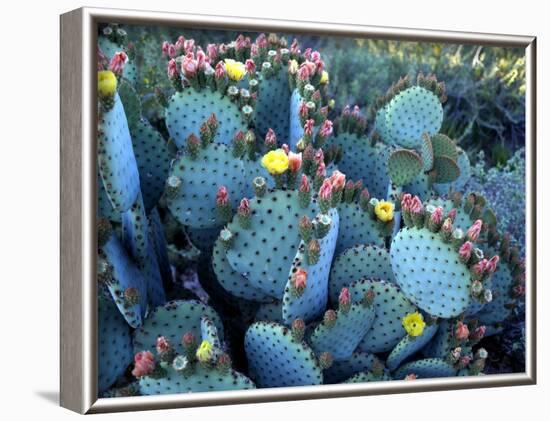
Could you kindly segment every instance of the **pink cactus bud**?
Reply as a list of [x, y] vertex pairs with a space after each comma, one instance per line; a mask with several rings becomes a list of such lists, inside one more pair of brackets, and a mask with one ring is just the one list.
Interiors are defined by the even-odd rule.
[[322, 149], [318, 149], [315, 153], [314, 158], [315, 163], [319, 165], [319, 164], [324, 163], [324, 154]]
[[338, 301], [340, 306], [349, 306], [351, 303], [351, 298], [350, 293], [348, 288], [344, 287], [341, 291], [339, 295]]
[[290, 54], [293, 55], [299, 55], [300, 53], [299, 45], [297, 39], [294, 39], [290, 47]]
[[456, 326], [455, 333], [455, 337], [459, 340], [465, 340], [468, 338], [469, 334], [469, 330], [467, 325], [461, 321], [458, 321]]
[[184, 334], [182, 338], [182, 343], [184, 346], [188, 346], [193, 344], [196, 343], [196, 339], [193, 333], [192, 332], [188, 332]]
[[156, 344], [156, 350], [159, 355], [160, 355], [170, 350], [171, 346], [168, 340], [163, 336], [159, 336], [157, 339]]
[[186, 41], [184, 36], [179, 36], [175, 44], [176, 49], [180, 51], [182, 51], [184, 50], [185, 42]]
[[300, 153], [295, 153], [291, 151], [288, 152], [289, 164], [289, 170], [294, 173], [298, 172], [300, 170], [302, 163], [302, 154]]
[[484, 336], [486, 332], [486, 326], [482, 325], [483, 326], [478, 326], [471, 335], [471, 339], [476, 341], [480, 341]]
[[213, 62], [217, 59], [218, 55], [218, 46], [215, 44], [208, 44], [206, 48], [207, 54], [209, 57], [211, 62]]
[[302, 269], [299, 269], [293, 274], [292, 279], [294, 288], [298, 291], [302, 291], [306, 288], [307, 282], [307, 271], [306, 271]]
[[312, 49], [313, 48], [306, 48], [306, 49], [303, 54], [303, 56], [306, 60], [310, 60], [311, 59]]
[[363, 188], [361, 191], [360, 198], [361, 201], [366, 201], [367, 203], [370, 199], [370, 194], [367, 188]]
[[169, 46], [170, 45], [168, 41], [164, 41], [162, 44], [162, 55], [163, 57], [167, 57], [168, 56], [168, 52]]
[[256, 38], [255, 43], [259, 48], [266, 48], [268, 43], [268, 41], [266, 35], [263, 33], [262, 33]]
[[235, 49], [236, 51], [240, 51], [246, 48], [246, 44], [245, 37], [241, 34], [236, 38], [235, 43]]
[[254, 75], [256, 70], [256, 66], [253, 60], [251, 59], [247, 59], [245, 63], [245, 67], [246, 71], [249, 75]]
[[319, 191], [319, 197], [324, 200], [330, 200], [332, 196], [332, 184], [330, 180], [331, 179], [325, 179], [322, 184]]
[[298, 72], [298, 78], [302, 81], [307, 81], [310, 76], [309, 68], [303, 64], [299, 67]]
[[411, 373], [407, 375], [407, 376], [403, 379], [407, 381], [415, 380], [417, 379], [417, 375], [415, 373]]
[[167, 52], [169, 58], [175, 58], [177, 55], [177, 50], [175, 45], [173, 44], [169, 44]]
[[201, 49], [196, 52], [197, 61], [197, 66], [199, 70], [205, 70], [208, 65], [209, 65], [208, 60], [208, 58], [202, 49]]
[[436, 207], [434, 211], [432, 213], [430, 217], [432, 223], [438, 225], [442, 223], [443, 215], [443, 208], [441, 207]]
[[125, 66], [128, 60], [128, 57], [125, 52], [116, 52], [111, 59], [109, 65], [109, 70], [111, 70], [114, 74], [118, 76], [122, 75]]
[[299, 116], [305, 119], [307, 118], [309, 114], [309, 110], [307, 104], [307, 102], [303, 101], [302, 101], [299, 108]]
[[[411, 205], [412, 197], [409, 193], [405, 193], [402, 197], [401, 195], [401, 210], [404, 212], [410, 212], [411, 210]], [[348, 113], [349, 111], [349, 105], [348, 107]], [[344, 112], [346, 111], [344, 108]]]
[[325, 68], [325, 62], [322, 60], [318, 60], [320, 61], [315, 62], [316, 68], [316, 73], [321, 75]]
[[134, 361], [135, 366], [131, 373], [137, 378], [146, 376], [150, 374], [154, 371], [155, 367], [155, 363], [153, 354], [149, 351], [142, 351], [135, 354]]
[[447, 216], [449, 218], [454, 222], [455, 218], [456, 220], [457, 210], [454, 208], [450, 210]]
[[277, 144], [277, 138], [275, 132], [270, 128], [269, 128], [265, 136], [265, 145], [270, 146], [268, 147], [276, 146]]
[[194, 59], [194, 55], [192, 53], [183, 57], [181, 68], [182, 68], [182, 71], [187, 78], [193, 78], [197, 74], [198, 68], [198, 62]]
[[226, 76], [227, 75], [225, 65], [223, 61], [221, 61], [217, 63], [215, 69], [215, 78], [219, 80], [220, 79], [224, 79]]
[[333, 125], [332, 121], [328, 120], [325, 120], [321, 126], [319, 130], [319, 136], [326, 138], [332, 135], [333, 131]]
[[178, 76], [178, 68], [177, 63], [175, 59], [170, 59], [167, 66], [167, 74], [170, 79], [176, 79]]
[[227, 204], [229, 200], [227, 188], [224, 186], [220, 186], [217, 192], [216, 197], [216, 204], [219, 205], [225, 205]]
[[250, 215], [251, 212], [250, 207], [250, 203], [248, 199], [247, 198], [243, 198], [240, 202], [238, 209], [238, 211], [239, 215], [246, 216]]
[[305, 124], [304, 127], [304, 134], [308, 136], [312, 136], [313, 134], [314, 120], [312, 119], [308, 119]]
[[322, 161], [318, 166], [316, 172], [316, 177], [321, 178], [327, 177], [326, 176], [326, 165]]
[[487, 269], [487, 263], [488, 263], [487, 259], [483, 259], [479, 261], [479, 262], [472, 266], [471, 271], [478, 277], [482, 277], [485, 272]]
[[474, 224], [468, 229], [467, 234], [467, 238], [474, 242], [477, 240], [481, 231], [482, 225], [482, 221], [479, 219], [474, 222]]
[[472, 251], [473, 251], [473, 245], [470, 241], [466, 241], [460, 248], [458, 252], [459, 254], [460, 259], [464, 262], [466, 262], [470, 259]]
[[310, 192], [311, 188], [308, 178], [305, 174], [302, 174], [301, 179], [299, 190], [299, 191], [303, 193], [307, 193]]
[[195, 43], [194, 39], [188, 39], [190, 40], [185, 40], [184, 45], [184, 50], [185, 54], [193, 53], [195, 49]]
[[332, 185], [333, 190], [340, 190], [344, 188], [346, 181], [346, 176], [338, 170], [334, 170], [330, 178]]
[[461, 357], [460, 361], [460, 365], [463, 367], [465, 367], [469, 365], [472, 360], [472, 357], [468, 355], [464, 355], [466, 356]]
[[281, 149], [285, 152], [285, 154], [288, 156], [290, 152], [290, 148], [289, 148], [288, 144], [284, 143], [281, 145]]
[[330, 309], [326, 311], [323, 318], [324, 323], [330, 326], [330, 325], [334, 325], [335, 320], [336, 322], [337, 315], [335, 311], [331, 309]]
[[312, 95], [311, 97], [312, 101], [316, 102], [316, 103], [321, 101], [322, 99], [321, 94], [319, 90], [315, 90]]
[[500, 258], [497, 254], [490, 259], [488, 261], [486, 267], [487, 272], [490, 274], [494, 273], [496, 271]]
[[315, 51], [311, 52], [309, 59], [313, 62], [316, 63], [321, 60], [321, 55], [318, 51]]
[[352, 180], [348, 180], [345, 185], [345, 189], [348, 190], [353, 190], [351, 189], [355, 190], [355, 185], [353, 181]]
[[418, 196], [413, 196], [415, 197], [412, 197], [409, 210], [411, 213], [418, 214], [422, 213], [423, 209], [424, 209], [423, 206], [422, 202]]

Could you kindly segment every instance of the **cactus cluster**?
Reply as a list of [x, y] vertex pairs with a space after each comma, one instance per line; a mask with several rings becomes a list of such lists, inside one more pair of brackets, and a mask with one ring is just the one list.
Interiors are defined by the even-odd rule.
[[365, 116], [358, 107], [345, 106], [336, 118], [331, 98], [329, 74], [320, 53], [276, 34], [261, 34], [254, 39], [242, 35], [226, 43], [199, 44], [185, 36], [159, 43], [158, 58], [164, 62], [172, 93], [157, 92], [156, 100], [165, 109], [162, 127], [147, 120], [135, 85], [137, 72], [123, 28], [109, 24], [100, 34], [98, 48], [98, 226], [99, 392], [104, 396], [143, 395], [396, 380], [482, 374], [487, 356], [482, 337], [498, 333], [525, 292], [525, 263], [505, 232], [498, 232], [496, 216], [482, 194], [462, 192], [471, 172], [466, 152], [441, 131], [446, 86], [432, 75], [419, 74], [415, 85], [407, 78], [399, 79]]

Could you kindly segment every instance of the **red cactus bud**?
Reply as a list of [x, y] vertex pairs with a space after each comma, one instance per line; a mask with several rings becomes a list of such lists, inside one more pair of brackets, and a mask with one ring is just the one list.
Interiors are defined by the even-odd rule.
[[499, 262], [500, 257], [497, 254], [487, 261], [486, 268], [487, 273], [491, 274], [495, 272], [497, 268], [497, 266]]
[[245, 67], [246, 71], [249, 75], [253, 75], [254, 74], [256, 70], [256, 66], [253, 60], [251, 59], [247, 59], [245, 63]]
[[135, 366], [131, 373], [137, 378], [146, 376], [150, 374], [154, 371], [155, 367], [155, 363], [153, 354], [149, 351], [142, 351], [135, 354], [134, 361]]
[[168, 56], [168, 52], [169, 46], [170, 45], [168, 41], [164, 41], [162, 44], [162, 56], [164, 57]]
[[471, 339], [477, 342], [478, 341], [480, 341], [484, 336], [486, 332], [486, 326], [482, 325], [483, 326], [478, 326], [470, 336]]
[[308, 136], [312, 136], [313, 134], [314, 120], [312, 119], [308, 119], [305, 124], [304, 127], [304, 135]]
[[464, 340], [468, 338], [469, 334], [469, 330], [467, 325], [461, 321], [458, 321], [456, 327], [455, 331], [455, 335], [456, 339], [460, 340]]
[[168, 49], [167, 51], [168, 57], [173, 58], [177, 56], [177, 49], [175, 45], [174, 44], [170, 44], [168, 45]]
[[289, 159], [289, 170], [294, 173], [298, 172], [300, 170], [302, 163], [302, 154], [300, 153], [295, 153], [291, 151], [290, 150], [287, 154]]
[[216, 196], [216, 204], [219, 205], [225, 205], [227, 204], [229, 200], [227, 188], [224, 186], [220, 186], [218, 189]]
[[274, 132], [270, 127], [265, 135], [265, 139], [264, 144], [268, 150], [272, 150], [277, 148], [277, 140], [276, 136]]
[[435, 209], [430, 216], [431, 222], [437, 225], [441, 224], [442, 223], [443, 215], [443, 211], [442, 207], [436, 207]]
[[215, 69], [215, 78], [218, 79], [222, 79], [226, 78], [227, 75], [225, 65], [223, 61], [221, 61], [217, 63]]
[[473, 245], [470, 241], [466, 241], [460, 248], [458, 252], [459, 254], [460, 260], [465, 263], [469, 261], [473, 250]]
[[292, 288], [294, 295], [299, 296], [301, 296], [307, 285], [307, 271], [304, 270], [300, 268], [300, 269], [295, 270], [297, 271], [292, 275], [291, 281], [292, 279]]
[[311, 188], [308, 177], [304, 174], [302, 174], [301, 179], [299, 190], [300, 192], [305, 193], [309, 193], [311, 189]]
[[168, 63], [167, 68], [167, 74], [170, 79], [175, 79], [179, 76], [177, 64], [175, 59], [171, 59]]
[[342, 311], [347, 312], [349, 309], [351, 305], [351, 298], [350, 293], [348, 288], [344, 287], [341, 291], [339, 295], [338, 302], [339, 300], [339, 309]]
[[333, 125], [332, 121], [328, 120], [325, 120], [321, 126], [318, 133], [320, 137], [326, 138], [332, 135], [333, 131]]
[[125, 52], [116, 52], [111, 59], [109, 65], [109, 70], [111, 70], [115, 75], [120, 76], [122, 75], [125, 66], [128, 61], [128, 57]]
[[468, 229], [467, 233], [467, 237], [470, 241], [475, 242], [478, 238], [481, 231], [482, 225], [482, 220], [479, 219], [474, 222], [474, 224]]
[[330, 201], [332, 197], [332, 184], [330, 180], [331, 179], [325, 179], [319, 190], [319, 197], [324, 200]]
[[159, 336], [157, 339], [156, 344], [156, 350], [159, 355], [160, 355], [164, 354], [172, 349], [171, 345], [167, 338], [163, 336]]
[[251, 211], [250, 208], [250, 204], [248, 199], [247, 198], [243, 198], [240, 202], [238, 209], [238, 214], [244, 216], [249, 216]]

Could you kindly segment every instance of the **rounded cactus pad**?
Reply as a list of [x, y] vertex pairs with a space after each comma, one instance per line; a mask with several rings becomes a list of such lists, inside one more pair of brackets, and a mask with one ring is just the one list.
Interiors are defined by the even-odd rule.
[[227, 260], [226, 251], [220, 239], [218, 238], [215, 243], [212, 255], [212, 266], [217, 279], [222, 287], [233, 296], [259, 302], [267, 302], [271, 301], [271, 298], [260, 290], [251, 285], [246, 277], [243, 276], [238, 272], [234, 270]]
[[361, 300], [369, 290], [374, 290], [374, 296], [375, 318], [371, 328], [362, 339], [359, 345], [359, 350], [366, 352], [374, 352], [374, 353], [390, 351], [406, 334], [406, 332], [402, 325], [402, 319], [408, 314], [416, 311], [416, 307], [410, 302], [397, 285], [382, 280], [378, 281], [364, 279], [355, 282], [349, 287], [353, 302]]
[[[142, 274], [128, 254], [119, 239], [113, 235], [101, 248], [98, 272], [99, 278], [104, 280], [109, 290], [118, 309], [130, 326], [137, 328], [142, 324], [142, 318], [145, 314], [147, 307], [147, 288], [146, 281]], [[106, 263], [105, 267], [101, 266]]]
[[373, 142], [365, 136], [361, 136], [346, 132], [341, 132], [330, 141], [341, 149], [343, 157], [338, 163], [339, 170], [345, 174], [348, 179], [355, 180], [362, 180], [365, 186], [373, 197], [385, 197], [389, 181], [388, 172], [386, 166], [389, 151], [387, 146], [380, 143], [373, 144]]
[[472, 175], [472, 170], [470, 160], [467, 153], [459, 147], [457, 147], [458, 155], [456, 162], [460, 172], [459, 178], [450, 183], [441, 184], [436, 182], [433, 186], [434, 189], [439, 195], [448, 194], [450, 189], [453, 191], [462, 191], [467, 182], [469, 181]]
[[408, 374], [415, 374], [419, 379], [426, 378], [432, 378], [453, 377], [457, 375], [457, 370], [445, 360], [438, 358], [431, 358], [427, 359], [423, 359], [407, 363], [397, 369], [393, 374], [393, 379], [398, 380], [403, 380]]
[[99, 117], [98, 134], [98, 163], [103, 185], [113, 207], [120, 212], [124, 212], [132, 206], [140, 190], [139, 174], [136, 160], [133, 150], [132, 142], [124, 109], [118, 94], [116, 94], [113, 108], [107, 112], [102, 112]]
[[197, 365], [193, 369], [190, 374], [180, 374], [170, 367], [166, 371], [166, 376], [161, 378], [144, 377], [140, 379], [139, 384], [140, 391], [142, 395], [151, 395], [206, 392], [255, 389], [255, 385], [251, 380], [239, 372], [232, 370], [223, 370]]
[[278, 73], [269, 78], [264, 78], [261, 82], [255, 107], [257, 128], [260, 134], [265, 134], [270, 127], [278, 134], [286, 136], [289, 132], [290, 92], [286, 67], [282, 67]]
[[381, 360], [373, 354], [359, 351], [356, 351], [346, 360], [341, 361], [335, 360], [331, 367], [323, 372], [326, 385], [328, 384], [340, 383], [358, 373], [371, 370], [375, 366], [384, 366]]
[[439, 324], [436, 332], [426, 346], [422, 350], [423, 356], [431, 358], [447, 358], [450, 354], [453, 344], [453, 330], [454, 324], [450, 322], [450, 318], [446, 320], [442, 320]]
[[514, 277], [509, 266], [502, 263], [492, 277], [492, 302], [486, 303], [482, 310], [476, 315], [480, 322], [487, 325], [491, 325], [505, 321], [512, 313], [514, 306], [514, 299], [511, 293], [514, 285]]
[[275, 323], [265, 322], [256, 322], [250, 326], [245, 335], [245, 349], [250, 371], [252, 378], [259, 387], [280, 387], [314, 385], [323, 384], [323, 373], [313, 351], [303, 342], [298, 342], [293, 339], [291, 329]]
[[347, 311], [338, 310], [336, 313], [336, 319], [332, 322], [322, 322], [315, 328], [308, 340], [313, 350], [319, 355], [323, 352], [330, 352], [335, 361], [344, 361], [350, 358], [360, 341], [371, 327], [375, 317], [374, 307], [361, 303], [356, 303], [351, 305]]
[[239, 131], [246, 131], [248, 126], [242, 121], [241, 112], [236, 103], [234, 103], [226, 96], [222, 96], [220, 93], [205, 89], [198, 91], [189, 87], [181, 92], [176, 92], [170, 99], [165, 113], [166, 119], [166, 125], [170, 136], [179, 148], [183, 147], [188, 137], [192, 134], [198, 134], [201, 126], [213, 112], [216, 116], [219, 123], [219, 127], [217, 141], [224, 144], [230, 145], [235, 134]]
[[164, 139], [156, 129], [154, 129], [148, 121], [140, 118], [134, 124], [130, 124], [130, 133], [132, 137], [133, 148], [139, 171], [141, 189], [146, 211], [149, 212], [158, 202], [163, 193], [165, 182], [169, 172], [170, 167], [170, 163], [173, 157]]
[[471, 300], [470, 291], [471, 280], [469, 268], [460, 261], [458, 253], [451, 243], [444, 242], [440, 235], [432, 232], [425, 228], [405, 227], [397, 233], [392, 242], [390, 251], [393, 271], [397, 282], [409, 299], [422, 309], [431, 315], [446, 318], [457, 316], [467, 308]]
[[428, 133], [430, 136], [439, 132], [443, 118], [443, 109], [439, 98], [432, 92], [420, 86], [412, 86], [394, 96], [386, 106], [385, 121], [388, 133], [393, 142], [403, 147], [410, 148], [415, 148], [420, 146], [423, 133]]
[[385, 372], [381, 374], [376, 374], [370, 371], [365, 372], [361, 372], [354, 375], [348, 379], [342, 382], [345, 383], [362, 383], [371, 382], [384, 381], [388, 381], [392, 380], [389, 374]]
[[447, 156], [435, 156], [433, 166], [433, 170], [435, 173], [435, 181], [438, 183], [449, 183], [453, 182], [459, 178], [460, 174], [460, 168], [454, 160]]
[[141, 111], [141, 101], [136, 91], [130, 82], [124, 78], [119, 81], [118, 87], [118, 93], [121, 99], [125, 112], [128, 124], [130, 129], [138, 123], [142, 116]]
[[157, 259], [163, 280], [169, 284], [172, 280], [172, 272], [168, 254], [167, 244], [164, 227], [159, 213], [156, 207], [151, 210], [149, 217], [150, 236]]
[[155, 352], [156, 343], [158, 336], [163, 336], [168, 339], [177, 353], [183, 355], [184, 351], [182, 344], [182, 337], [187, 333], [191, 332], [197, 340], [202, 337], [201, 324], [202, 317], [206, 317], [212, 321], [216, 327], [220, 339], [223, 339], [223, 327], [220, 318], [212, 308], [196, 300], [179, 300], [169, 302], [162, 306], [157, 307], [150, 313], [141, 327], [135, 331], [134, 338], [134, 349], [136, 353], [145, 350]]
[[284, 324], [282, 317], [282, 307], [281, 302], [271, 302], [269, 303], [261, 304], [256, 312], [254, 319], [256, 321], [272, 322], [280, 324]]
[[432, 146], [434, 156], [446, 156], [455, 162], [458, 158], [458, 153], [455, 141], [451, 139], [443, 133], [438, 133], [433, 135], [430, 139]]
[[127, 368], [132, 363], [132, 340], [129, 326], [116, 307], [112, 302], [100, 299], [98, 302], [98, 388], [100, 393], [104, 392], [116, 381], [119, 376], [123, 375]]
[[213, 248], [220, 233], [221, 227], [205, 228], [194, 228], [186, 225], [185, 230], [192, 244], [197, 248], [203, 252], [210, 254]]
[[113, 222], [120, 222], [121, 218], [121, 213], [114, 208], [105, 189], [105, 188], [100, 174], [98, 170], [97, 179], [97, 189], [98, 211], [98, 219], [107, 219]]
[[214, 143], [200, 149], [196, 158], [184, 153], [174, 161], [170, 173], [170, 178], [175, 177], [181, 181], [181, 185], [172, 194], [168, 195], [167, 204], [171, 212], [180, 223], [196, 228], [211, 228], [221, 225], [224, 221], [220, 219], [216, 205], [216, 195], [220, 187], [225, 186], [229, 194], [229, 202], [233, 208], [238, 205], [240, 198], [244, 195], [245, 177], [243, 162], [239, 159], [234, 157], [230, 148], [223, 144]]
[[402, 362], [422, 349], [434, 336], [438, 330], [438, 324], [433, 324], [425, 327], [425, 328], [421, 335], [414, 337], [407, 335], [396, 345], [389, 355], [386, 361], [386, 364], [389, 370], [396, 370]]
[[372, 244], [378, 246], [383, 246], [384, 242], [384, 238], [377, 227], [377, 221], [371, 217], [368, 212], [362, 209], [358, 203], [351, 203], [343, 202], [338, 205], [338, 211], [340, 218], [340, 225], [336, 249], [336, 253], [340, 253], [346, 249], [361, 244]]
[[432, 188], [433, 185], [433, 181], [427, 173], [421, 172], [409, 183], [403, 187], [402, 191], [418, 196], [423, 200], [427, 200], [434, 197], [435, 194]]
[[[319, 240], [320, 252], [318, 261], [313, 265], [308, 263], [308, 258], [306, 252], [306, 246], [302, 240], [292, 264], [284, 292], [282, 303], [282, 309], [283, 319], [286, 324], [290, 324], [294, 320], [300, 318], [307, 322], [319, 317], [325, 309], [328, 297], [328, 281], [332, 259], [333, 257], [337, 238], [339, 221], [338, 214], [335, 209], [331, 209], [328, 213], [332, 220], [330, 230], [324, 237]], [[295, 294], [293, 286], [293, 278], [299, 270], [307, 272], [307, 279], [305, 289], [299, 294]]]
[[377, 110], [374, 123], [375, 129], [376, 132], [384, 143], [392, 143], [391, 136], [386, 123], [386, 116], [387, 106], [383, 106]]
[[390, 256], [387, 250], [381, 247], [370, 245], [357, 245], [346, 250], [336, 257], [333, 262], [330, 275], [329, 288], [329, 292], [332, 302], [336, 302], [340, 291], [343, 287], [348, 286], [353, 282], [363, 278], [395, 282], [395, 280], [391, 266]]
[[298, 192], [294, 191], [277, 190], [268, 193], [260, 198], [256, 197], [250, 200], [250, 226], [243, 230], [238, 221], [238, 215], [234, 217], [232, 222], [227, 225], [228, 230], [234, 234], [234, 240], [231, 246], [227, 251], [227, 259], [232, 267], [248, 279], [251, 285], [276, 299], [281, 299], [288, 279], [289, 272], [300, 242], [300, 236], [298, 226], [300, 218], [305, 214], [312, 220], [318, 211], [314, 201], [305, 209], [300, 206]]
[[388, 162], [388, 171], [390, 178], [395, 185], [402, 186], [408, 184], [422, 171], [422, 160], [418, 154], [412, 150], [402, 149], [397, 149], [390, 154]]

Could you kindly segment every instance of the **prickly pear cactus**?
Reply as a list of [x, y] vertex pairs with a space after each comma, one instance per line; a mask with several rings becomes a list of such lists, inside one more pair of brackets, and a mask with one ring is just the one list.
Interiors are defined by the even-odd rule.
[[403, 338], [393, 349], [386, 360], [386, 364], [389, 370], [396, 370], [402, 362], [422, 349], [431, 340], [438, 330], [438, 324], [431, 324], [425, 328], [421, 335], [414, 337], [408, 335]]
[[341, 361], [335, 360], [331, 367], [325, 370], [324, 373], [325, 384], [331, 384], [340, 383], [353, 376], [361, 372], [370, 371], [377, 366], [383, 366], [383, 362], [377, 357], [374, 354], [360, 351], [356, 351], [346, 360]]
[[403, 380], [408, 375], [413, 374], [418, 378], [433, 378], [452, 377], [457, 375], [457, 370], [450, 364], [443, 359], [435, 358], [431, 358], [429, 359], [422, 359], [407, 363], [397, 369], [392, 376], [394, 380]]

